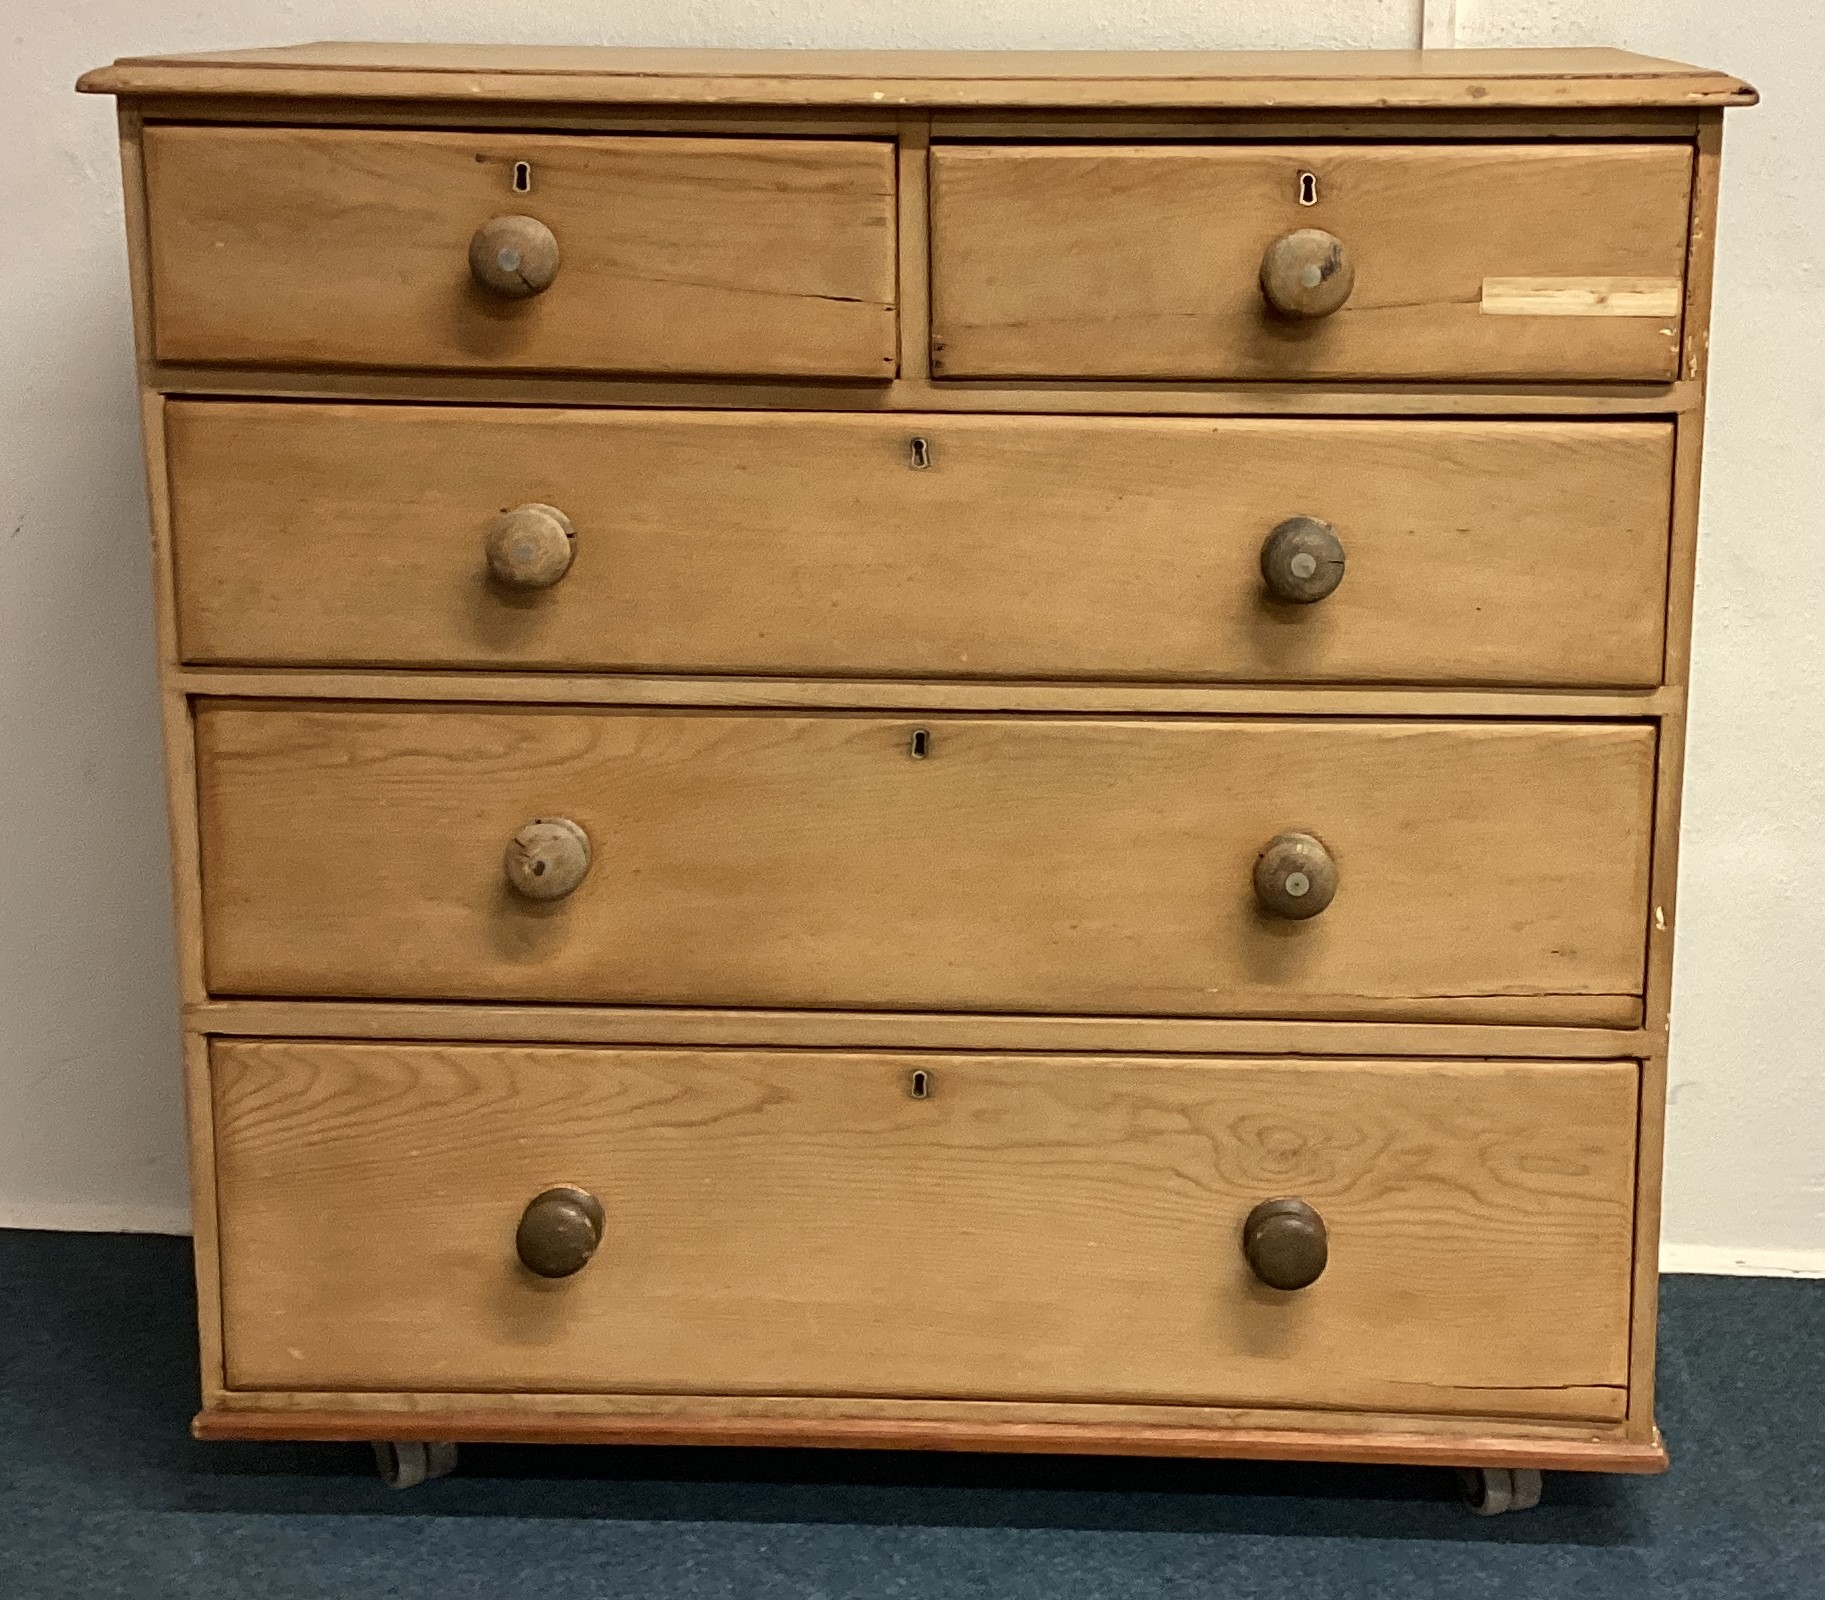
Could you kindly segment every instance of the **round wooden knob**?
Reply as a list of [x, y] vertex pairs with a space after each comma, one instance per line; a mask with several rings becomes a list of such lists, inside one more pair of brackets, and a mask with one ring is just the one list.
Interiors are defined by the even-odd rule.
[[504, 854], [505, 873], [512, 888], [521, 895], [535, 901], [557, 901], [574, 891], [581, 884], [591, 864], [591, 846], [584, 828], [565, 817], [530, 820], [513, 835]]
[[575, 529], [566, 515], [555, 507], [534, 502], [513, 508], [493, 520], [485, 539], [486, 558], [493, 578], [505, 587], [522, 590], [535, 590], [553, 587], [569, 571], [574, 555]]
[[560, 262], [559, 246], [550, 228], [535, 218], [523, 215], [503, 215], [492, 218], [475, 232], [469, 246], [469, 266], [476, 283], [504, 297], [524, 299], [547, 289], [556, 276]]
[[1307, 833], [1292, 832], [1278, 835], [1263, 848], [1256, 861], [1253, 874], [1256, 896], [1264, 912], [1277, 917], [1300, 921], [1317, 915], [1333, 901], [1339, 882], [1336, 863], [1320, 840]]
[[1295, 1198], [1278, 1198], [1261, 1202], [1248, 1214], [1243, 1231], [1243, 1249], [1250, 1268], [1261, 1282], [1276, 1290], [1291, 1291], [1307, 1288], [1324, 1272], [1328, 1259], [1327, 1231], [1321, 1215], [1305, 1201]]
[[1260, 569], [1268, 592], [1275, 600], [1306, 605], [1324, 599], [1340, 585], [1345, 571], [1345, 551], [1331, 524], [1307, 516], [1296, 516], [1282, 521], [1269, 533], [1260, 552]]
[[1330, 316], [1344, 305], [1353, 290], [1354, 268], [1343, 242], [1331, 234], [1319, 229], [1298, 229], [1275, 240], [1264, 253], [1260, 275], [1261, 290], [1270, 307], [1282, 316], [1298, 319], [1312, 319]]
[[526, 1206], [516, 1232], [516, 1252], [526, 1269], [542, 1278], [555, 1279], [574, 1275], [587, 1264], [601, 1243], [606, 1220], [601, 1203], [589, 1192], [569, 1187], [556, 1187], [540, 1193]]

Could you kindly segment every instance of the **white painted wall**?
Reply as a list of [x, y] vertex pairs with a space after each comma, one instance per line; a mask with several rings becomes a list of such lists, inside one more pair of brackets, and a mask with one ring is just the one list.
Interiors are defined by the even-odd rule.
[[1455, 0], [1462, 45], [1612, 44], [1731, 70], [1763, 91], [1763, 105], [1727, 116], [1682, 852], [1663, 1238], [1669, 1267], [1727, 1271], [1737, 1262], [1825, 1271], [1825, 902], [1815, 870], [1825, 846], [1825, 371], [1825, 205], [1814, 186], [1825, 167], [1825, 10], [1765, 0]]
[[111, 104], [70, 94], [77, 73], [120, 54], [343, 38], [806, 46], [1195, 47], [1409, 46], [1421, 38], [1495, 44], [1613, 43], [1732, 69], [1758, 83], [1770, 102], [1730, 122], [1688, 803], [1666, 1230], [1670, 1266], [1825, 1269], [1825, 1036], [1818, 983], [1825, 919], [1809, 856], [1825, 842], [1825, 544], [1814, 531], [1825, 423], [1825, 318], [1820, 208], [1808, 180], [1825, 166], [1825, 101], [1813, 69], [1825, 55], [1825, 19], [1807, 8], [1750, 0], [1315, 0], [1293, 10], [1271, 0], [921, 0], [688, 0], [675, 4], [550, 0], [534, 8], [490, 0], [108, 0], [32, 11], [11, 0], [0, 122], [8, 248], [0, 254], [0, 994], [0, 1224], [181, 1228], [184, 1180], [147, 575]]

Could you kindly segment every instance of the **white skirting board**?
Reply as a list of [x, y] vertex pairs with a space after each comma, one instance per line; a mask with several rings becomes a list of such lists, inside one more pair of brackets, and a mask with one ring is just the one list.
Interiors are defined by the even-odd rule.
[[191, 1231], [188, 1211], [181, 1207], [116, 1205], [48, 1202], [0, 1202], [0, 1228], [29, 1230], [187, 1235]]
[[1825, 1278], [1825, 1249], [1770, 1249], [1663, 1243], [1661, 1250], [1661, 1270], [1663, 1274], [1693, 1274], [1760, 1277]]
[[[183, 1235], [190, 1231], [187, 1212], [181, 1208], [70, 1204], [0, 1204], [0, 1228]], [[1666, 1274], [1825, 1278], [1825, 1249], [1795, 1250], [1744, 1248], [1666, 1243], [1661, 1250], [1661, 1271]]]

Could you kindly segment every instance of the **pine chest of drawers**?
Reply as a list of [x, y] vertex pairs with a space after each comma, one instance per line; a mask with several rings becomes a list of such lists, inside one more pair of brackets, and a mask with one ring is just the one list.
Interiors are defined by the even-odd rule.
[[1688, 633], [1722, 107], [1754, 98], [1727, 76], [1603, 51], [1321, 56], [853, 56], [322, 46], [116, 63], [83, 84], [119, 96], [157, 578], [194, 1178], [205, 1436], [385, 1439], [404, 1453], [459, 1439], [742, 1442], [1162, 1453], [1653, 1470], [1666, 1462], [1652, 1407], [1659, 1173]]

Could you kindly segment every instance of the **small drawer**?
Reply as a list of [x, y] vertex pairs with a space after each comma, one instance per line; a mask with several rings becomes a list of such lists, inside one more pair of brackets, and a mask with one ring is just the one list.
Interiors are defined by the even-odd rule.
[[[182, 653], [189, 662], [887, 677], [1646, 686], [1661, 678], [1673, 429], [1665, 422], [1355, 421], [696, 413], [175, 401], [166, 413]], [[1315, 520], [1343, 563], [1333, 593], [1269, 562], [1286, 596], [1277, 599], [1263, 571], [1263, 548], [1308, 536]]]
[[211, 1048], [226, 1377], [234, 1390], [810, 1395], [1354, 1408], [1400, 1412], [1620, 1420], [1626, 1401], [1637, 1078], [1635, 1063], [1124, 1058], [234, 1041]]
[[888, 142], [151, 126], [145, 132], [155, 346], [163, 361], [373, 368], [516, 370], [888, 379], [897, 368], [893, 148]]
[[941, 146], [932, 152], [933, 365], [939, 376], [1170, 379], [1672, 380], [1678, 373], [1692, 161], [1684, 144], [1542, 145], [1499, 146]]
[[1058, 1013], [1293, 1016], [1634, 1025], [1640, 1016], [1655, 734], [1644, 724], [938, 716], [203, 702], [196, 715], [207, 977], [216, 994]]

